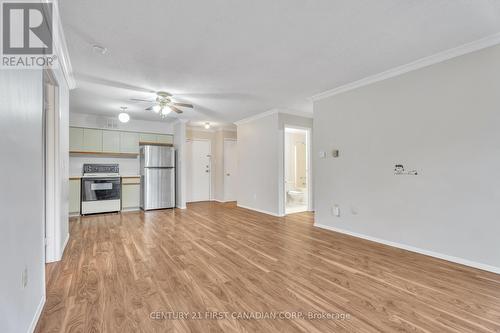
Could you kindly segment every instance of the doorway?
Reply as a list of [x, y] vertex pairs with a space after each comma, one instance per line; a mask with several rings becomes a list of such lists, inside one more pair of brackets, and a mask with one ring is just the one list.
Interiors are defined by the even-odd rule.
[[209, 201], [211, 198], [211, 144], [209, 140], [192, 139], [187, 141], [186, 147], [187, 155], [187, 175], [186, 179], [187, 201], [190, 202]]
[[233, 139], [224, 139], [224, 150], [223, 154], [224, 164], [224, 201], [236, 201], [237, 197], [237, 141]]
[[285, 127], [284, 150], [284, 182], [285, 214], [295, 213], [309, 211], [311, 206], [310, 201], [311, 186], [310, 165], [310, 129], [297, 128], [291, 127]]

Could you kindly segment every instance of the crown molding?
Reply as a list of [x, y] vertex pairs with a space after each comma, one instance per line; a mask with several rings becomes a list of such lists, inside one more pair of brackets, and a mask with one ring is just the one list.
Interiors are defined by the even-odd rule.
[[203, 127], [199, 126], [188, 126], [190, 125], [186, 126], [186, 129], [191, 131], [202, 132], [213, 133], [217, 130], [212, 128], [207, 129]]
[[237, 126], [251, 122], [274, 114], [283, 114], [301, 117], [306, 118], [313, 118], [313, 114], [311, 113], [300, 112], [296, 112], [285, 109], [283, 109], [275, 108], [253, 116], [245, 118], [235, 122], [233, 123]]
[[312, 96], [310, 100], [314, 102], [336, 95], [368, 85], [394, 77], [429, 66], [483, 49], [500, 44], [500, 32], [469, 43], [420, 59], [404, 65], [393, 68], [388, 70], [338, 87]]
[[279, 109], [270, 109], [270, 110], [251, 116], [240, 120], [233, 123], [237, 126], [257, 120], [271, 115], [279, 113]]

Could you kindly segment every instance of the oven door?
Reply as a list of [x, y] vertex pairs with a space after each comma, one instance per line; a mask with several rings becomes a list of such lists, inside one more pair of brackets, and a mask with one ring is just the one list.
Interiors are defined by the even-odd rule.
[[121, 178], [117, 177], [87, 178], [83, 177], [81, 180], [81, 195], [82, 201], [91, 201], [112, 200], [121, 199]]

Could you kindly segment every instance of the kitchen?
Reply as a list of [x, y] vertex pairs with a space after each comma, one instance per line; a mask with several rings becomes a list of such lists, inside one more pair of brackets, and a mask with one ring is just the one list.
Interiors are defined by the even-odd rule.
[[[172, 120], [164, 120], [159, 122], [131, 119], [126, 122], [121, 122], [115, 117], [109, 117], [80, 113], [70, 113], [69, 140], [69, 212], [71, 216], [98, 212], [139, 210], [141, 206], [141, 183], [140, 148], [145, 146], [157, 149], [173, 149], [174, 143], [174, 124]], [[114, 186], [122, 188], [119, 194], [120, 206], [101, 207], [89, 210], [82, 195], [85, 191], [82, 187], [82, 180], [99, 176], [99, 170], [90, 168], [84, 178], [84, 165], [104, 168], [105, 176], [117, 177], [120, 181]], [[105, 185], [88, 184], [87, 192], [92, 185], [95, 189], [99, 186], [112, 186], [111, 184]], [[166, 192], [175, 191], [175, 179], [170, 189], [165, 189]], [[117, 169], [105, 169], [111, 165], [116, 165]], [[98, 192], [105, 193], [112, 193], [112, 190]], [[175, 206], [175, 202], [167, 207]], [[111, 204], [112, 200], [107, 203]]]

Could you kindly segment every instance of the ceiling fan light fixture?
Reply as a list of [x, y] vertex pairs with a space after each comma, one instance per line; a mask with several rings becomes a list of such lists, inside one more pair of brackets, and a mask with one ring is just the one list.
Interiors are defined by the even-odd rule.
[[205, 122], [204, 127], [206, 129], [210, 129], [210, 125], [211, 126], [209, 122]]
[[152, 108], [152, 109], [155, 113], [159, 113], [161, 110], [162, 109], [160, 105], [156, 104], [158, 105], [154, 105]]
[[168, 115], [172, 110], [168, 105], [164, 107], [163, 107], [161, 111], [161, 114], [164, 116]]

